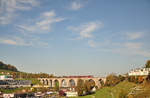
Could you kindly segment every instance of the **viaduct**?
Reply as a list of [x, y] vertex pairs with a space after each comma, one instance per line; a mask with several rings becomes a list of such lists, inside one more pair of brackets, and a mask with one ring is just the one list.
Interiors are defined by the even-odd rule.
[[82, 79], [83, 81], [87, 81], [86, 80], [95, 82], [95, 85], [99, 88], [101, 86], [101, 82], [102, 80], [105, 84], [106, 78], [101, 77], [97, 77], [85, 76], [72, 76], [70, 77], [65, 77], [51, 78], [38, 78], [38, 81], [39, 79], [41, 83], [46, 87], [55, 87], [55, 86], [57, 82], [57, 86], [58, 84], [60, 88], [63, 87], [61, 88], [69, 87], [73, 87], [77, 86], [77, 83], [79, 79]]

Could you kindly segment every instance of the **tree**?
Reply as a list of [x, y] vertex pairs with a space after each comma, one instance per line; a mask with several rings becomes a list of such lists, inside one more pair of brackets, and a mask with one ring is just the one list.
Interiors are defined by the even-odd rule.
[[120, 81], [124, 81], [125, 79], [125, 77], [121, 75], [117, 76], [119, 77]]
[[0, 61], [0, 69], [8, 70], [18, 72], [17, 68], [15, 66], [8, 64], [4, 64], [4, 63]]
[[142, 83], [144, 80], [142, 76], [139, 76], [138, 79], [138, 83]]
[[108, 86], [114, 86], [120, 82], [119, 76], [118, 78], [115, 74], [111, 74], [107, 76], [106, 79], [105, 85]]
[[77, 83], [77, 91], [79, 96], [82, 96], [84, 94], [85, 88], [84, 81], [81, 79], [79, 79]]
[[59, 81], [57, 80], [55, 80], [55, 88], [54, 86], [55, 91], [59, 91]]
[[146, 64], [145, 65], [146, 68], [150, 68], [150, 60], [147, 60]]
[[92, 90], [95, 86], [95, 82], [92, 80], [86, 80], [84, 84], [85, 88], [84, 86], [86, 93], [87, 94], [91, 94], [92, 92]]
[[99, 81], [102, 88], [104, 86], [104, 82], [101, 78]]

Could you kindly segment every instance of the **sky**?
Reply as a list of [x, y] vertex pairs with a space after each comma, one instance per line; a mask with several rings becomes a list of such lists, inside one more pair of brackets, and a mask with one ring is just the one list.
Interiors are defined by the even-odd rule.
[[66, 75], [85, 75], [104, 76], [111, 73], [125, 73], [134, 68], [143, 67], [147, 60], [150, 59], [150, 1], [148, 0], [0, 0], [0, 60], [7, 64], [15, 65], [18, 69], [22, 71], [35, 73], [42, 72], [61, 76]]

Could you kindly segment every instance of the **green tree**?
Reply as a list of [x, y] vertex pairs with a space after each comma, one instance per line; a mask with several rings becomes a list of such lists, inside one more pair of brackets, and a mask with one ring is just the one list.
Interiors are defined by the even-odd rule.
[[107, 76], [106, 79], [105, 85], [108, 86], [114, 86], [120, 82], [120, 81], [119, 77], [114, 74], [111, 74]]
[[86, 80], [84, 84], [85, 87], [84, 87], [87, 94], [91, 94], [92, 92], [92, 90], [95, 86], [95, 82], [92, 80]]
[[104, 81], [101, 79], [100, 81], [99, 79], [101, 87], [105, 86], [104, 85]]
[[125, 79], [125, 77], [121, 75], [117, 76], [119, 77], [120, 81], [124, 81]]
[[59, 84], [58, 80], [55, 80], [55, 85], [54, 89], [55, 91], [59, 91]]
[[15, 66], [8, 64], [4, 64], [4, 63], [0, 61], [0, 69], [8, 70], [18, 72], [17, 68]]
[[147, 60], [146, 64], [145, 65], [146, 68], [150, 68], [150, 60]]
[[79, 79], [77, 83], [77, 91], [79, 96], [82, 96], [84, 94], [85, 88], [84, 81], [81, 79]]

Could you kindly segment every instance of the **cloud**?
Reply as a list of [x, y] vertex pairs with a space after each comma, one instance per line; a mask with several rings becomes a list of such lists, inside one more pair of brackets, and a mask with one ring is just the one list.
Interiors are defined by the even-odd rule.
[[17, 45], [16, 41], [8, 39], [3, 39], [5, 40], [1, 40], [0, 43], [8, 44], [13, 45]]
[[15, 25], [15, 29], [16, 29], [18, 33], [16, 33], [16, 35], [7, 36], [7, 35], [4, 37], [0, 37], [0, 43], [3, 44], [13, 45], [20, 46], [48, 46], [48, 43], [41, 40], [41, 37], [38, 35], [36, 34], [40, 34], [49, 33], [52, 29], [52, 25], [58, 22], [60, 22], [64, 20], [65, 20], [65, 19], [61, 17], [57, 17], [57, 16], [54, 10], [50, 10], [52, 11], [47, 11], [42, 13], [41, 12], [39, 16], [35, 18], [30, 21], [26, 21], [26, 23], [18, 24]]
[[129, 49], [140, 49], [142, 47], [142, 43], [130, 42], [128, 42], [123, 45]]
[[3, 44], [13, 45], [20, 46], [28, 46], [32, 44], [30, 43], [25, 42], [22, 38], [16, 37], [7, 37], [9, 38], [5, 37], [7, 38], [0, 38], [0, 43]]
[[144, 46], [144, 44], [143, 43], [135, 42], [126, 42], [128, 43], [124, 43], [124, 45], [126, 49], [128, 52], [128, 54], [136, 55], [140, 55], [146, 57], [150, 57], [150, 51], [147, 50], [143, 48]]
[[[146, 57], [150, 57], [150, 51], [148, 49], [144, 48], [144, 43], [134, 42], [129, 42], [115, 43], [111, 42], [111, 43], [104, 48], [104, 50], [102, 47], [103, 52], [105, 49], [105, 52], [111, 52], [116, 54], [117, 53], [118, 54], [130, 56], [139, 56]], [[116, 44], [115, 46], [113, 45]]]
[[78, 10], [84, 6], [80, 3], [78, 2], [72, 2], [71, 6], [71, 10]]
[[96, 48], [96, 44], [93, 40], [89, 40], [88, 42], [89, 46], [94, 48], [95, 46]]
[[56, 15], [55, 11], [51, 10], [52, 11], [49, 11], [41, 13], [40, 17], [39, 17], [36, 19], [35, 19], [33, 23], [29, 24], [25, 24], [17, 25], [17, 29], [22, 32], [35, 33], [49, 33], [47, 32], [51, 31], [52, 25], [55, 23], [60, 22], [66, 19], [60, 17], [56, 17]]
[[69, 27], [70, 30], [72, 30], [72, 32], [78, 32], [80, 36], [79, 37], [78, 39], [88, 38], [92, 38], [93, 36], [93, 34], [92, 33], [103, 26], [103, 23], [101, 22], [88, 22], [90, 23], [83, 24], [78, 27]]
[[[115, 54], [119, 54], [125, 56], [123, 55], [130, 56], [139, 56], [146, 57], [150, 57], [150, 51], [146, 46], [145, 48], [146, 44], [143, 42], [134, 42], [136, 41], [132, 42], [134, 41], [130, 42], [132, 41], [125, 42], [127, 41], [121, 42], [116, 42], [115, 40], [115, 42], [112, 40], [105, 40], [107, 41], [97, 42], [96, 43], [96, 47], [98, 48], [95, 48], [99, 50], [97, 51], [106, 52], [110, 52]], [[88, 45], [93, 45], [93, 44], [92, 40], [91, 43]], [[95, 42], [94, 43], [95, 45]]]
[[42, 42], [39, 38], [35, 37], [30, 37], [32, 36], [28, 37], [14, 36], [9, 36], [5, 37], [1, 37], [0, 40], [0, 44], [14, 45], [17, 46], [48, 46], [48, 43], [44, 42]]
[[38, 3], [37, 0], [0, 0], [0, 23], [1, 25], [5, 25], [11, 23], [11, 22], [16, 15], [17, 17], [16, 12], [16, 11], [21, 10], [19, 11], [28, 10], [32, 9], [32, 7], [39, 5], [39, 1]]
[[131, 33], [127, 33], [127, 39], [131, 40], [135, 40], [141, 38], [143, 36], [143, 32], [129, 32]]

